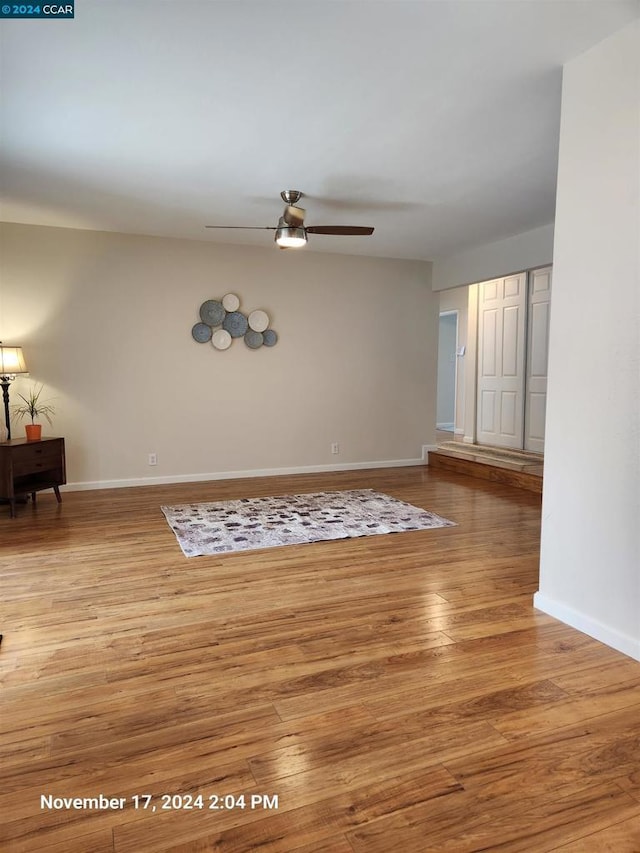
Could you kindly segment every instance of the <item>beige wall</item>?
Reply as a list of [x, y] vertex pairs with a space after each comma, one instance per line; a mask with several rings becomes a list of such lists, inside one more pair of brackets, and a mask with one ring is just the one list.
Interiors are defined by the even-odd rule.
[[[430, 265], [425, 263], [256, 248], [20, 225], [2, 225], [2, 279], [0, 285], [0, 340], [23, 345], [32, 377], [57, 399], [54, 432], [67, 438], [69, 483], [103, 485], [154, 477], [166, 480], [333, 465], [351, 467], [359, 464], [419, 460], [422, 446], [434, 442], [438, 299], [430, 290]], [[243, 310], [266, 309], [280, 338], [276, 347], [251, 351], [239, 339], [224, 353], [194, 342], [190, 335], [202, 301], [237, 292]], [[158, 454], [157, 468], [146, 464], [150, 451]], [[340, 455], [330, 454], [330, 443], [340, 442]]]

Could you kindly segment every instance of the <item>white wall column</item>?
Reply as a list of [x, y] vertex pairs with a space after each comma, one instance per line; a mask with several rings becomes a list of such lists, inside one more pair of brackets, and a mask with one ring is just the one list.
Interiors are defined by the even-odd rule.
[[640, 25], [636, 22], [567, 64], [564, 73], [554, 254], [554, 292], [552, 297], [540, 581], [535, 606], [640, 661], [640, 281], [639, 276], [640, 188]]

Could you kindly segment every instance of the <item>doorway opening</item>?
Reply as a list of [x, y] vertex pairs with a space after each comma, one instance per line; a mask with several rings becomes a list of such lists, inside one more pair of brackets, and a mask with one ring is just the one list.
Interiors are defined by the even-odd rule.
[[436, 427], [439, 432], [450, 433], [452, 439], [456, 420], [457, 377], [458, 319], [458, 312], [454, 310], [441, 312], [439, 316], [439, 334], [438, 341]]

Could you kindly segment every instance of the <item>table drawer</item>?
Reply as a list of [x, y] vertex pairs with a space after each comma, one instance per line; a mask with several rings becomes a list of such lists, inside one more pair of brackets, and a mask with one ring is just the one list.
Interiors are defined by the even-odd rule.
[[61, 466], [61, 445], [57, 442], [47, 442], [42, 444], [26, 445], [14, 449], [12, 456], [13, 477], [16, 477]]

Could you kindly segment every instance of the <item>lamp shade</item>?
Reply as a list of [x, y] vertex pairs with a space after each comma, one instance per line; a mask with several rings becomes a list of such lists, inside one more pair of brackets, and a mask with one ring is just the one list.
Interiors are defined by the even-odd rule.
[[297, 225], [289, 225], [283, 216], [280, 216], [278, 226], [275, 232], [275, 242], [281, 248], [299, 248], [305, 246], [307, 242], [306, 229]]
[[287, 248], [296, 248], [303, 247], [307, 241], [305, 229], [297, 227], [285, 226], [277, 228], [276, 232], [275, 241], [280, 247]]
[[18, 374], [28, 373], [21, 346], [8, 346], [0, 344], [0, 376], [12, 376]]

